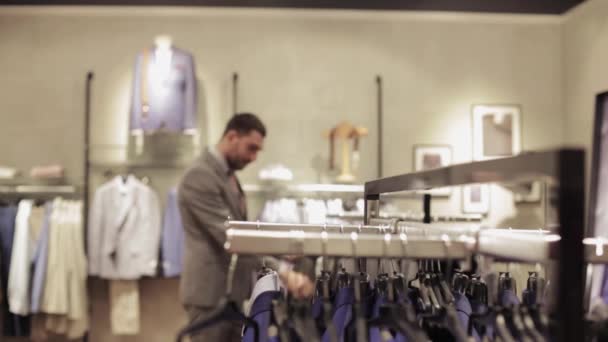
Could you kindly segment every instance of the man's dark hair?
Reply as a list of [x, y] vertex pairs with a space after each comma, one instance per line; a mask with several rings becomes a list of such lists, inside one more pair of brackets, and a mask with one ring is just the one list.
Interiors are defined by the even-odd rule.
[[223, 134], [225, 136], [230, 130], [234, 130], [241, 134], [249, 134], [253, 129], [259, 133], [264, 137], [266, 137], [266, 129], [264, 125], [260, 119], [254, 114], [250, 113], [236, 113], [230, 120], [227, 124]]

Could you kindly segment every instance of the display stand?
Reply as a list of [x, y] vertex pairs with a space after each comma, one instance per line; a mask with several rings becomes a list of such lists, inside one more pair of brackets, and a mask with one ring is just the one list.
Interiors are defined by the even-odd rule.
[[[585, 154], [583, 150], [569, 149], [560, 149], [544, 152], [535, 152], [522, 154], [514, 157], [449, 166], [432, 170], [405, 174], [373, 181], [365, 183], [365, 225], [378, 216], [378, 207], [381, 194], [393, 192], [421, 190], [478, 183], [522, 183], [536, 181], [542, 181], [557, 189], [556, 207], [558, 211], [558, 219], [557, 232], [561, 238], [557, 244], [557, 263], [558, 275], [553, 279], [556, 289], [556, 301], [554, 311], [558, 322], [552, 334], [556, 341], [575, 341], [584, 340], [584, 312], [583, 314], [585, 252], [583, 242], [585, 227], [584, 205], [585, 201]], [[426, 207], [430, 211], [430, 197], [425, 197]]]

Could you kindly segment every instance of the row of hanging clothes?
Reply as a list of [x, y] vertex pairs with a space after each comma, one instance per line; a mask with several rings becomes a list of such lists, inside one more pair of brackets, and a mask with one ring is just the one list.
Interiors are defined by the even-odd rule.
[[328, 223], [337, 224], [347, 222], [341, 217], [347, 214], [352, 214], [363, 215], [364, 205], [363, 199], [350, 200], [339, 198], [324, 199], [318, 198], [306, 198], [282, 197], [280, 198], [270, 199], [266, 201], [258, 217], [260, 221], [278, 223], [293, 223], [316, 224]]
[[83, 203], [79, 200], [69, 200], [57, 198], [48, 201], [27, 199], [12, 201], [4, 201], [0, 208], [0, 268], [2, 292], [2, 318], [3, 336], [12, 337], [29, 337], [33, 340], [41, 340], [50, 335], [64, 335], [71, 339], [83, 337], [89, 327], [87, 285], [87, 260], [84, 247]]
[[[541, 308], [544, 302], [546, 281], [535, 272], [531, 273], [521, 297], [517, 295], [515, 279], [507, 272], [499, 272], [496, 291], [497, 299], [493, 301], [489, 294], [488, 283], [479, 275], [456, 270], [450, 275], [442, 270], [440, 261], [427, 261], [425, 265], [421, 265], [415, 277], [410, 279], [400, 272], [380, 273], [373, 280], [365, 272], [324, 271], [317, 277], [315, 295], [311, 301], [297, 301], [287, 296], [275, 272], [262, 275], [257, 282], [250, 300], [251, 305], [243, 338], [243, 342], [270, 341], [362, 341], [358, 334], [365, 334], [368, 341], [492, 341], [498, 338], [504, 341], [548, 341], [548, 318]], [[259, 337], [255, 338], [256, 323]]]
[[[275, 223], [308, 224], [356, 224], [363, 221], [364, 211], [364, 199], [334, 198], [327, 199], [308, 197], [299, 198], [293, 197], [280, 197], [266, 200], [258, 217], [259, 221]], [[410, 221], [422, 222], [424, 215], [421, 211], [413, 211], [403, 212], [391, 202], [382, 203], [380, 216], [384, 218], [397, 218]], [[433, 215], [431, 218], [433, 222], [481, 222], [481, 215], [471, 214], [467, 215]]]
[[[313, 256], [317, 261], [316, 291], [312, 298], [304, 300], [292, 298], [284, 289], [276, 272], [265, 268], [260, 271], [250, 299], [242, 312], [238, 308], [238, 303], [229, 304], [229, 293], [218, 309], [217, 314], [182, 331], [181, 337], [224, 320], [238, 320], [244, 323], [243, 342], [273, 341], [372, 342], [400, 341], [549, 341], [551, 321], [548, 308], [551, 286], [539, 263], [519, 285], [509, 266], [504, 272], [504, 265], [478, 255], [463, 253], [466, 242], [450, 241], [447, 236], [408, 238], [402, 233], [391, 240], [393, 234], [381, 235], [385, 227], [345, 226], [284, 225], [232, 221], [226, 246], [231, 253], [261, 254], [260, 245], [268, 246], [265, 253], [276, 255], [289, 253]], [[542, 251], [530, 251], [520, 253], [527, 258], [540, 255]], [[367, 271], [370, 262], [378, 264], [375, 269]], [[328, 253], [335, 256], [342, 253], [342, 258], [323, 257]], [[504, 245], [513, 244], [511, 240], [505, 240]], [[364, 234], [375, 229], [375, 234]], [[330, 228], [338, 234], [329, 233]]]

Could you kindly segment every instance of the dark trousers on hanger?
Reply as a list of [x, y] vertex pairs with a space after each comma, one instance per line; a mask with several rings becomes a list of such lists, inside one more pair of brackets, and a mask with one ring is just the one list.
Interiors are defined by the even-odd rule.
[[[191, 337], [191, 341], [196, 342], [213, 342], [217, 341], [224, 342], [240, 342], [242, 339], [242, 324], [238, 322], [219, 322], [214, 325], [206, 328], [206, 329]], [[204, 320], [211, 316], [216, 309], [217, 308], [211, 307], [187, 306], [185, 308], [189, 318], [189, 322], [192, 323], [198, 321]]]

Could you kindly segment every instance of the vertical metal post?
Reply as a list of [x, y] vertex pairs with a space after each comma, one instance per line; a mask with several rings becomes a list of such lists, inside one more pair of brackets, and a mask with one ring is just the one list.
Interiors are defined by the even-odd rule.
[[[369, 225], [371, 219], [379, 216], [380, 195], [368, 195], [366, 192], [364, 195], [364, 224]], [[370, 259], [362, 258], [359, 265], [362, 272], [366, 272], [373, 278], [378, 272], [378, 265], [375, 259]]]
[[554, 338], [558, 341], [585, 341], [583, 304], [584, 294], [584, 276], [585, 264], [583, 240], [585, 229], [584, 225], [585, 181], [585, 156], [583, 151], [575, 151], [567, 150], [560, 152], [556, 167], [558, 171], [558, 201], [559, 233], [561, 237], [559, 244], [559, 272], [557, 276], [557, 299], [555, 312], [558, 324], [555, 325], [556, 329]]
[[376, 78], [377, 92], [377, 123], [378, 127], [377, 156], [377, 166], [378, 178], [381, 178], [383, 175], [383, 82], [382, 77], [378, 75]]
[[541, 197], [543, 202], [543, 212], [544, 218], [543, 225], [543, 229], [547, 229], [548, 228], [550, 223], [548, 222], [550, 221], [549, 214], [550, 214], [549, 209], [549, 186], [546, 181], [545, 183], [544, 180], [541, 184], [542, 186], [542, 190], [541, 188], [542, 193]]
[[423, 211], [424, 215], [423, 219], [423, 223], [427, 224], [431, 223], [431, 195], [429, 194], [424, 194], [423, 199]]
[[83, 220], [86, 234], [87, 230], [89, 206], [89, 194], [90, 172], [90, 125], [91, 93], [91, 87], [94, 76], [93, 72], [89, 71], [86, 76], [85, 95], [84, 132], [84, 164], [83, 195]]
[[239, 77], [238, 73], [234, 72], [232, 76], [232, 97], [233, 115], [236, 115], [238, 112], [238, 83]]
[[[90, 71], [86, 74], [85, 95], [84, 128], [84, 171], [83, 188], [83, 211], [82, 215], [83, 219], [83, 225], [85, 240], [81, 242], [84, 244], [85, 251], [88, 252], [86, 243], [88, 231], [89, 196], [90, 170], [90, 119], [91, 115], [90, 111], [91, 107], [91, 90], [94, 73]], [[89, 336], [87, 331], [83, 337], [83, 342], [87, 342]]]
[[364, 224], [369, 224], [370, 220], [375, 217], [378, 217], [379, 213], [379, 202], [380, 198], [379, 195], [365, 195], [364, 200]]

